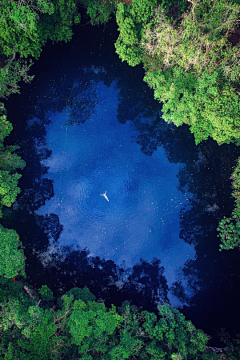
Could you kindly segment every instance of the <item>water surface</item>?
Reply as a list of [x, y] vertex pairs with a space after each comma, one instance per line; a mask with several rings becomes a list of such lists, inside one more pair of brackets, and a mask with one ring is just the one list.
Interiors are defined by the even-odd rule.
[[[128, 122], [123, 125], [117, 121], [118, 95], [117, 83], [114, 83], [109, 87], [99, 82], [93, 86], [96, 93], [96, 104], [90, 117], [82, 124], [80, 119], [72, 124], [72, 114], [71, 105], [64, 108], [62, 112], [49, 112], [50, 124], [46, 126], [46, 146], [53, 154], [42, 163], [49, 168], [46, 176], [54, 181], [54, 197], [38, 210], [38, 214], [44, 215], [52, 213], [58, 215], [60, 222], [63, 226], [63, 230], [58, 240], [54, 245], [57, 251], [61, 251], [61, 246], [69, 245], [73, 247], [77, 245], [90, 251], [90, 255], [113, 260], [116, 264], [131, 268], [142, 259], [150, 262], [154, 257], [161, 259], [161, 263], [164, 267], [169, 287], [176, 281], [183, 279], [182, 269], [186, 261], [195, 257], [194, 245], [189, 245], [179, 237], [180, 227], [180, 210], [188, 204], [190, 194], [178, 190], [179, 181], [177, 177], [179, 170], [185, 165], [178, 163], [170, 163], [163, 147], [159, 147], [155, 153], [150, 157], [144, 154], [136, 142], [137, 132], [132, 122]], [[109, 203], [102, 195], [106, 190]], [[94, 73], [89, 69], [89, 77], [94, 77]], [[149, 118], [141, 118], [141, 122], [147, 122]]]

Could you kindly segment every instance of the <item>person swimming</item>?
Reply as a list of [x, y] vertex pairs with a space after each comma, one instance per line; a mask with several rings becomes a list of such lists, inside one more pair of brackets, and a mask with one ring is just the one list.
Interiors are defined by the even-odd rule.
[[99, 195], [103, 196], [109, 203], [109, 200], [106, 194], [107, 191], [105, 191], [105, 193]]

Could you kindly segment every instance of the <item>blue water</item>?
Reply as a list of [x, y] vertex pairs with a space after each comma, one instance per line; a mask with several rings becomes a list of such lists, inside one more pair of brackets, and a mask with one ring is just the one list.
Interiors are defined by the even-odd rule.
[[[105, 259], [110, 259], [126, 268], [132, 267], [142, 259], [150, 261], [154, 258], [160, 259], [163, 266], [169, 287], [176, 281], [180, 280], [184, 281], [182, 270], [186, 262], [195, 257], [194, 246], [186, 243], [179, 237], [180, 227], [180, 212], [182, 208], [187, 206], [191, 195], [178, 190], [179, 181], [177, 175], [184, 165], [180, 163], [170, 163], [163, 147], [159, 147], [152, 157], [144, 155], [136, 141], [137, 132], [132, 122], [120, 124], [117, 119], [117, 111], [119, 103], [118, 96], [119, 91], [115, 81], [109, 88], [102, 82], [93, 85], [97, 100], [90, 116], [84, 123], [72, 123], [72, 106], [67, 106], [60, 112], [49, 110], [47, 117], [50, 121], [46, 128], [45, 146], [52, 151], [52, 155], [41, 163], [49, 168], [45, 177], [53, 180], [54, 188], [54, 197], [47, 201], [45, 205], [40, 208], [37, 213], [43, 215], [55, 213], [64, 228], [56, 244], [52, 242], [46, 255], [48, 259], [51, 253], [60, 253], [64, 246], [87, 248], [90, 252], [90, 256], [99, 256]], [[109, 203], [102, 195], [106, 190]], [[94, 73], [89, 69], [89, 76], [93, 77]], [[142, 118], [141, 122], [148, 122], [148, 118]], [[81, 98], [81, 91], [76, 95]]]

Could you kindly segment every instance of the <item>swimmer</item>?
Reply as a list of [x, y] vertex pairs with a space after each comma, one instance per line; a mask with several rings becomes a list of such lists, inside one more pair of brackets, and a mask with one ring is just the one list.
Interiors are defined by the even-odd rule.
[[103, 196], [109, 203], [109, 200], [106, 194], [107, 191], [105, 191], [105, 193], [99, 195]]

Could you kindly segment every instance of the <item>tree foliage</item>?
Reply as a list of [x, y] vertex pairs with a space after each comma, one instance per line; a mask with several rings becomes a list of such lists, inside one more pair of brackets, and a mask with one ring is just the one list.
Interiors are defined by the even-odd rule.
[[[14, 153], [18, 147], [9, 145], [7, 146], [4, 145], [4, 139], [9, 135], [12, 130], [12, 124], [7, 120], [5, 110], [3, 104], [0, 102], [0, 218], [2, 215], [2, 208], [5, 206], [10, 207], [15, 200], [20, 191], [18, 185], [18, 181], [21, 175], [16, 172], [16, 169], [24, 169], [25, 163], [21, 158], [21, 157]], [[6, 229], [0, 225], [0, 276], [11, 278], [15, 277], [18, 273], [25, 274], [25, 267], [23, 250], [19, 249], [22, 245], [17, 234], [14, 230]]]
[[81, 4], [83, 5], [86, 10], [86, 14], [90, 17], [90, 22], [92, 25], [96, 25], [105, 24], [110, 20], [111, 16], [115, 11], [116, 9], [116, 5], [117, 1], [115, 0], [81, 0]]
[[28, 73], [30, 68], [33, 62], [29, 61], [20, 59], [19, 60], [11, 61], [2, 68], [0, 68], [0, 98], [6, 98], [10, 95], [16, 93], [20, 93], [20, 89], [19, 84], [20, 81], [23, 81], [27, 83], [31, 82], [34, 76], [30, 76]]
[[16, 169], [22, 169], [25, 167], [25, 163], [20, 156], [16, 155], [14, 151], [19, 148], [15, 146], [4, 146], [4, 139], [9, 135], [12, 130], [12, 125], [7, 119], [4, 113], [4, 109], [3, 104], [0, 103], [1, 112], [0, 119], [0, 215], [1, 217], [3, 205], [4, 206], [10, 207], [15, 200], [17, 196], [20, 192], [20, 188], [18, 186], [18, 181], [21, 176], [20, 174], [16, 173]]
[[11, 229], [7, 229], [0, 225], [0, 276], [8, 278], [13, 278], [19, 274], [25, 275], [25, 269], [24, 254], [21, 248], [22, 244], [16, 231]]
[[220, 221], [218, 228], [219, 236], [221, 240], [220, 249], [221, 250], [225, 249], [226, 250], [232, 249], [236, 247], [240, 248], [240, 159], [239, 157], [237, 164], [233, 173], [231, 177], [233, 190], [232, 195], [235, 200], [235, 205], [231, 215], [229, 218], [225, 217]]
[[80, 23], [80, 17], [75, 0], [18, 0], [14, 1], [8, 0], [2, 0], [0, 6], [0, 56], [4, 64], [0, 70], [0, 97], [6, 97], [13, 93], [19, 92], [18, 82], [22, 80], [28, 82], [33, 78], [27, 74], [32, 62], [28, 60], [24, 61], [20, 59], [32, 57], [37, 59], [40, 55], [43, 47], [49, 38], [52, 42], [63, 41], [68, 42], [72, 37], [73, 33], [72, 28], [74, 23]]
[[164, 120], [169, 123], [173, 122], [177, 126], [184, 124], [188, 124], [192, 133], [194, 134], [196, 145], [210, 136], [220, 144], [233, 142], [240, 143], [240, 99], [233, 86], [223, 80], [217, 71], [210, 73], [204, 70], [200, 78], [195, 72], [186, 72], [182, 67], [174, 66], [172, 69], [147, 71], [144, 79], [154, 91], [154, 97], [163, 103], [162, 111]]
[[119, 27], [118, 29], [120, 33], [115, 45], [117, 53], [123, 61], [127, 61], [131, 66], [135, 66], [141, 63], [142, 59], [142, 52], [141, 39], [144, 33], [147, 24], [152, 17], [153, 17], [154, 11], [157, 5], [157, 0], [144, 0], [140, 1], [136, 0], [132, 0], [131, 5], [127, 5], [126, 3], [120, 3], [117, 5], [116, 20]]
[[160, 61], [160, 68], [165, 69], [177, 65], [186, 70], [186, 71], [193, 70], [200, 76], [206, 67], [210, 73], [217, 68], [222, 68], [223, 74], [226, 78], [234, 81], [239, 79], [239, 71], [240, 67], [239, 62], [240, 57], [239, 46], [235, 49], [229, 42], [230, 35], [238, 25], [240, 6], [233, 2], [227, 3], [223, 0], [213, 1], [206, 1], [192, 0], [190, 10], [182, 16], [181, 22], [177, 21], [172, 21], [167, 17], [163, 8], [159, 7], [152, 22], [151, 27], [147, 28], [143, 40], [143, 44], [147, 53], [151, 54], [151, 56], [157, 56]]
[[239, 144], [240, 136], [240, 103], [238, 86], [240, 65], [240, 49], [239, 44], [232, 45], [229, 39], [237, 28], [239, 21], [240, 5], [236, 2], [231, 1], [227, 3], [223, 0], [207, 0], [203, 1], [193, 0], [183, 14], [177, 17], [170, 17], [168, 2], [159, 3], [153, 0], [146, 0], [142, 2], [134, 1], [129, 5], [122, 3], [117, 5], [116, 19], [118, 24], [120, 33], [116, 45], [116, 51], [122, 60], [127, 61], [132, 67], [142, 62], [146, 71], [145, 80], [154, 91], [155, 98], [163, 104], [163, 117], [166, 122], [172, 122], [178, 126], [188, 123], [197, 143], [211, 137], [220, 144], [234, 142]]
[[[53, 4], [48, 0], [44, 0], [43, 2], [29, 1], [16, 1], [4, 0], [1, 2], [0, 25], [1, 30], [0, 35], [0, 47], [3, 54], [8, 57], [17, 53], [22, 57], [27, 57], [30, 55], [37, 58], [39, 57], [44, 40], [40, 35], [41, 35], [38, 28], [39, 14], [46, 13], [49, 15], [53, 14], [54, 10]], [[40, 3], [43, 6], [39, 6]]]
[[[170, 359], [217, 359], [210, 353], [204, 353], [209, 338], [201, 330], [197, 330], [191, 322], [186, 320], [180, 312], [167, 304], [160, 306], [158, 315], [145, 311], [140, 311], [135, 307], [126, 304], [118, 310], [113, 305], [109, 310], [103, 303], [79, 298], [80, 294], [86, 294], [86, 287], [83, 292], [79, 289], [73, 289], [69, 292], [76, 294], [63, 295], [57, 306], [52, 309], [42, 308], [36, 298], [35, 302], [18, 293], [13, 294], [9, 293], [5, 300], [0, 303], [1, 309], [1, 324], [0, 328], [1, 336], [0, 354], [6, 359], [38, 359], [43, 360], [50, 359], [72, 359], [79, 358], [87, 360], [99, 359], [110, 360], [137, 359]], [[3, 283], [4, 288], [7, 283]]]

